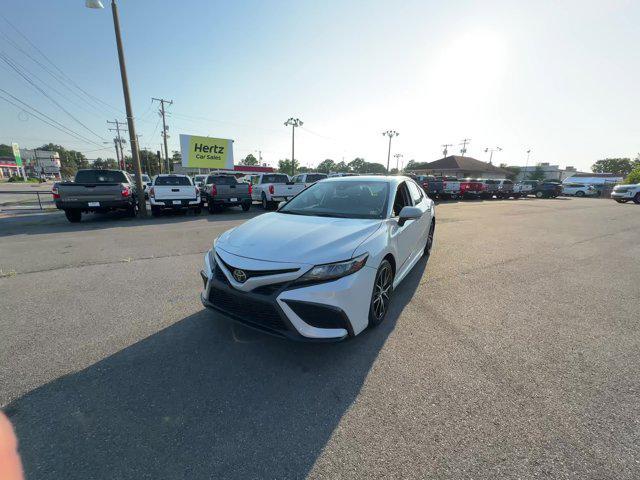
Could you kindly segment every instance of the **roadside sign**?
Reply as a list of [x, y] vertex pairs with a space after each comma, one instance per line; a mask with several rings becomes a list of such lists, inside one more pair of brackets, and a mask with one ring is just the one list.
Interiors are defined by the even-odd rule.
[[16, 143], [12, 143], [13, 154], [16, 162], [17, 167], [22, 167], [23, 165], [20, 153], [19, 145]]
[[233, 140], [181, 134], [180, 141], [183, 167], [200, 168], [229, 169], [233, 169], [234, 164], [233, 157]]

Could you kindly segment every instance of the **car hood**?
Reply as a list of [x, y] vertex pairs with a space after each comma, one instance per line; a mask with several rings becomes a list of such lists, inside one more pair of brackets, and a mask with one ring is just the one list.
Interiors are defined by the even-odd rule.
[[273, 212], [258, 216], [235, 228], [224, 233], [217, 241], [216, 247], [234, 255], [266, 261], [300, 263], [312, 265], [339, 261], [351, 258], [356, 248], [382, 225], [382, 220], [374, 219], [349, 219], [295, 215]]

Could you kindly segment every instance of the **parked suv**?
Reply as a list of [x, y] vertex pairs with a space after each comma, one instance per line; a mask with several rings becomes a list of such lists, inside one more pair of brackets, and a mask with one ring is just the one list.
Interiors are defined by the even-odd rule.
[[562, 193], [562, 185], [558, 183], [552, 182], [548, 182], [544, 181], [538, 183], [534, 188], [533, 192], [536, 198], [555, 198]]
[[562, 195], [573, 195], [578, 197], [591, 196], [597, 196], [599, 193], [595, 186], [577, 183], [567, 183], [562, 185]]
[[629, 184], [625, 185], [618, 185], [614, 187], [610, 197], [619, 203], [625, 203], [629, 201], [629, 200], [633, 200], [635, 204], [640, 204], [640, 184]]

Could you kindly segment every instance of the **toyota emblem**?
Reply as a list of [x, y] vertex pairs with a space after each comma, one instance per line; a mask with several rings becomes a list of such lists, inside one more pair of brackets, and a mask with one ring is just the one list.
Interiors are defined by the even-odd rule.
[[243, 270], [238, 269], [234, 269], [233, 274], [233, 276], [236, 281], [240, 283], [244, 283], [247, 279], [247, 275], [246, 274]]

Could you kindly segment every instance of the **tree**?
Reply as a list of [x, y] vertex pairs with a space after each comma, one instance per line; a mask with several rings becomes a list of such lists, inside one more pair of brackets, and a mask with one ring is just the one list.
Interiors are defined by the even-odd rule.
[[93, 163], [92, 167], [98, 169], [117, 169], [119, 168], [116, 160], [111, 158], [107, 159], [97, 158]]
[[[284, 160], [279, 160], [278, 165], [278, 171], [286, 174], [291, 175], [292, 171], [291, 166], [291, 161], [288, 159], [282, 159]], [[299, 164], [299, 160], [294, 160], [294, 171], [298, 171]]]
[[381, 174], [385, 174], [386, 172], [386, 167], [383, 165], [375, 162], [371, 163], [367, 162], [365, 165], [365, 171], [362, 173]]
[[61, 175], [64, 177], [70, 177], [74, 176], [78, 169], [84, 169], [89, 168], [89, 163], [85, 156], [80, 152], [72, 150], [67, 150], [62, 146], [49, 143], [38, 148], [38, 150], [57, 152], [60, 156], [61, 168]]
[[404, 169], [407, 171], [412, 171], [427, 168], [428, 162], [415, 162], [415, 160], [410, 160], [407, 164]]
[[259, 162], [254, 155], [250, 153], [245, 158], [241, 160], [240, 164], [242, 165], [249, 166], [254, 166], [259, 165]]
[[153, 176], [159, 174], [161, 170], [160, 163], [156, 153], [149, 150], [144, 149], [140, 151], [140, 157], [141, 167], [142, 171], [150, 176]]
[[637, 167], [628, 174], [624, 181], [625, 184], [636, 184], [640, 183], [640, 165], [637, 166]]
[[318, 172], [329, 173], [335, 170], [335, 162], [330, 159], [326, 159], [320, 163], [317, 168]]
[[0, 144], [0, 156], [3, 157], [12, 157], [13, 159], [13, 154], [12, 145]]
[[358, 157], [348, 163], [348, 165], [351, 170], [352, 171], [356, 173], [361, 173], [363, 172], [363, 168], [367, 162], [362, 158]]
[[400, 171], [396, 168], [392, 168], [389, 173], [391, 175], [397, 175], [399, 172]]
[[338, 172], [342, 173], [346, 173], [350, 172], [350, 167], [343, 161], [339, 161], [341, 162], [336, 163], [334, 167], [335, 171]]
[[635, 168], [640, 165], [640, 160], [638, 157], [634, 160], [627, 158], [609, 158], [596, 161], [591, 168], [594, 173], [611, 173], [626, 176]]
[[510, 172], [511, 173], [507, 174], [507, 178], [511, 180], [515, 180], [520, 173], [521, 172], [521, 168], [517, 166], [507, 166], [507, 164], [503, 163], [501, 163], [499, 167]]
[[528, 178], [530, 180], [536, 180], [541, 181], [545, 180], [545, 173], [543, 168], [539, 165], [538, 165], [533, 172], [529, 173]]

